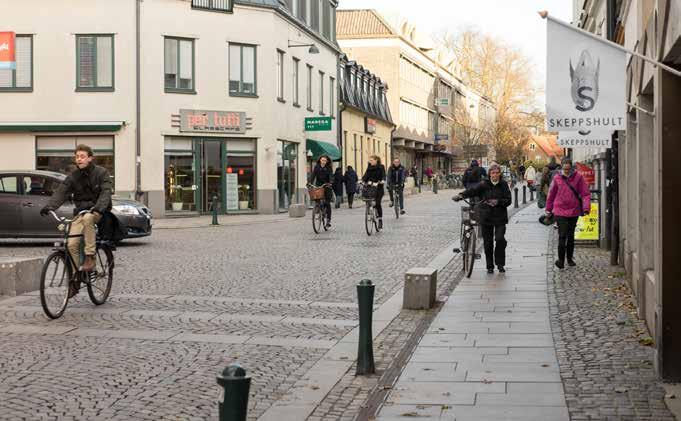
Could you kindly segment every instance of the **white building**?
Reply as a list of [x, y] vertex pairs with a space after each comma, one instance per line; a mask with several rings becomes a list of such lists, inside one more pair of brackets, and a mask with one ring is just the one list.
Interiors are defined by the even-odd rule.
[[[212, 196], [218, 196], [223, 211], [272, 213], [303, 200], [308, 156], [319, 150], [337, 151], [337, 64], [339, 52], [335, 38], [335, 0], [28, 0], [22, 1], [0, 0], [3, 17], [2, 30], [16, 32], [17, 70], [0, 70], [0, 169], [35, 169], [68, 170], [76, 143], [92, 145], [99, 164], [111, 169], [117, 195], [135, 196], [148, 203], [155, 215], [210, 212]], [[321, 131], [305, 132], [305, 118], [319, 118], [313, 128]]]

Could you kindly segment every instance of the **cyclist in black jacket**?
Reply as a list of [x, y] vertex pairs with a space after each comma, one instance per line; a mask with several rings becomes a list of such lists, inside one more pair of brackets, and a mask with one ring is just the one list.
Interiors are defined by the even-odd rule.
[[330, 205], [333, 199], [333, 191], [331, 187], [333, 180], [333, 173], [332, 162], [329, 156], [325, 155], [319, 156], [319, 158], [309, 178], [309, 183], [318, 187], [321, 186], [325, 186], [325, 198], [324, 202], [327, 218], [326, 227], [330, 229], [332, 212]]
[[366, 183], [370, 182], [378, 184], [376, 192], [375, 207], [379, 225], [379, 229], [382, 229], [383, 225], [382, 220], [382, 208], [381, 201], [384, 194], [384, 186], [386, 175], [385, 167], [381, 163], [380, 157], [373, 155], [369, 157], [369, 164], [361, 180]]
[[[404, 185], [406, 177], [406, 169], [402, 166], [399, 158], [395, 158], [387, 173], [387, 183], [390, 199], [390, 207], [394, 206], [395, 200], [399, 200], [400, 210], [400, 214], [405, 214], [404, 205]], [[395, 194], [398, 197], [394, 197]]]

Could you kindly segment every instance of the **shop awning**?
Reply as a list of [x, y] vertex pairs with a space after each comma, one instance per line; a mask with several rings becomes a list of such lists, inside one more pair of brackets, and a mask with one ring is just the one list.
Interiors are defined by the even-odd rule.
[[112, 132], [119, 131], [126, 122], [120, 121], [99, 121], [97, 122], [0, 122], [0, 132]]
[[306, 145], [307, 151], [312, 152], [312, 157], [309, 157], [315, 162], [319, 157], [323, 155], [327, 155], [334, 161], [339, 161], [343, 158], [341, 152], [338, 147], [334, 144], [322, 141], [307, 139]]

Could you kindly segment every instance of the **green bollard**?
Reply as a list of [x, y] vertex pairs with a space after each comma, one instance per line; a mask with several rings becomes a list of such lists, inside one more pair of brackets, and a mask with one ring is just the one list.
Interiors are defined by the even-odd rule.
[[217, 382], [223, 389], [220, 393], [218, 401], [219, 407], [219, 421], [246, 421], [248, 409], [248, 402], [251, 378], [246, 375], [246, 371], [238, 364], [234, 363], [225, 368], [221, 374], [217, 376]]
[[518, 187], [515, 187], [514, 190], [514, 198], [515, 196], [514, 204], [514, 208], [519, 208], [518, 199], [518, 191], [519, 191]]
[[218, 220], [218, 198], [217, 196], [213, 196], [212, 201], [212, 225], [217, 226], [215, 225], [219, 225]]
[[358, 353], [356, 375], [375, 374], [375, 366], [373, 352], [372, 327], [372, 319], [375, 285], [369, 280], [363, 280], [357, 285], [359, 312], [359, 332]]
[[527, 188], [524, 184], [523, 187], [523, 193], [522, 198], [523, 196], [523, 202], [521, 203], [525, 204], [527, 203], [526, 194]]
[[530, 200], [531, 202], [535, 200], [534, 197], [534, 189], [531, 188], [530, 191]]
[[437, 177], [433, 177], [432, 186], [432, 190], [434, 194], [438, 194], [438, 184]]

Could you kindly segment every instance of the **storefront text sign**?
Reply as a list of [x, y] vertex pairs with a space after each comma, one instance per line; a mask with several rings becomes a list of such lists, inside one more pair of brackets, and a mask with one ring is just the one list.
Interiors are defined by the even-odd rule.
[[184, 109], [180, 111], [180, 132], [212, 133], [241, 134], [246, 133], [246, 114], [242, 112], [219, 111], [205, 110], [188, 110]]
[[622, 51], [593, 39], [575, 30], [548, 19], [547, 48], [546, 117], [546, 127], [550, 131], [626, 130], [626, 54]]
[[365, 117], [365, 132], [369, 134], [374, 134], [376, 133], [376, 129], [377, 123], [376, 119]]
[[0, 32], [0, 69], [16, 69], [15, 52], [15, 32]]
[[332, 128], [332, 121], [331, 117], [310, 117], [305, 119], [304, 123], [305, 125], [305, 131], [330, 131]]
[[599, 240], [599, 203], [591, 203], [590, 213], [588, 215], [579, 218], [575, 231], [575, 240]]
[[575, 166], [576, 170], [584, 179], [587, 185], [591, 186], [595, 184], [595, 173], [593, 169], [589, 166], [578, 162]]
[[238, 175], [234, 173], [229, 173], [229, 172], [225, 175], [226, 185], [226, 209], [229, 211], [233, 211], [238, 210]]
[[559, 132], [557, 142], [558, 145], [563, 148], [611, 148], [611, 132], [607, 131], [582, 131], [580, 132]]

